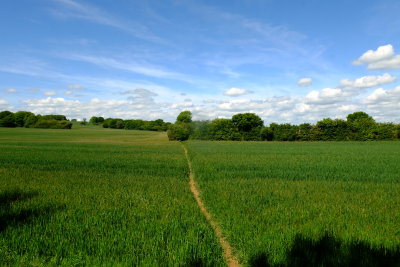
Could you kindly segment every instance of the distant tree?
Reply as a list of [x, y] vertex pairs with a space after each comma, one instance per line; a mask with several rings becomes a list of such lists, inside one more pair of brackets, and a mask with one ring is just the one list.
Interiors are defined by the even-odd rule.
[[319, 128], [319, 132], [320, 136], [317, 140], [332, 140], [341, 141], [349, 139], [349, 133], [350, 129], [347, 122], [343, 120], [337, 119], [324, 118], [323, 120], [317, 122], [316, 126]]
[[352, 123], [353, 123], [360, 120], [369, 121], [374, 121], [374, 119], [366, 113], [362, 111], [358, 111], [347, 115], [347, 122]]
[[17, 125], [15, 121], [14, 113], [10, 112], [8, 113], [6, 113], [2, 114], [2, 118], [0, 120], [0, 127], [16, 127]]
[[192, 121], [192, 113], [189, 111], [182, 111], [177, 117], [176, 122], [189, 123], [193, 122]]
[[86, 118], [82, 118], [84, 119], [79, 123], [82, 125], [87, 125], [87, 119]]
[[167, 133], [169, 140], [174, 141], [183, 141], [188, 140], [191, 133], [191, 128], [189, 123], [179, 122], [170, 125], [168, 130]]
[[271, 130], [273, 134], [273, 140], [278, 141], [295, 141], [299, 139], [298, 135], [299, 129], [300, 128], [296, 125], [292, 125], [288, 123], [283, 124], [271, 123], [269, 127]]
[[240, 135], [236, 130], [234, 125], [231, 119], [220, 118], [216, 119], [215, 119], [210, 123], [208, 132], [210, 140], [241, 140], [241, 136]]
[[4, 119], [3, 118], [8, 116], [12, 114], [13, 114], [13, 112], [7, 111], [4, 111], [0, 112], [0, 119]]
[[261, 138], [261, 140], [266, 141], [272, 141], [274, 137], [273, 132], [270, 128], [271, 127], [263, 127], [261, 130], [260, 134]]
[[25, 119], [26, 120], [28, 116], [33, 115], [33, 113], [25, 111], [19, 111], [14, 114], [15, 120], [16, 125], [19, 127], [24, 127], [25, 123]]
[[312, 137], [311, 133], [312, 131], [312, 125], [309, 123], [303, 123], [299, 125], [297, 135], [299, 140], [304, 141], [309, 141], [313, 140]]
[[241, 137], [241, 140], [260, 140], [261, 138], [260, 133], [263, 126], [263, 120], [257, 115], [253, 113], [240, 113], [233, 116], [232, 117], [232, 123]]
[[28, 115], [25, 119], [24, 126], [26, 128], [30, 128], [34, 127], [38, 119], [38, 117], [32, 113], [33, 114]]
[[210, 121], [193, 121], [192, 123], [193, 131], [191, 137], [192, 139], [199, 140], [206, 140], [210, 139], [210, 132], [209, 134], [210, 128]]

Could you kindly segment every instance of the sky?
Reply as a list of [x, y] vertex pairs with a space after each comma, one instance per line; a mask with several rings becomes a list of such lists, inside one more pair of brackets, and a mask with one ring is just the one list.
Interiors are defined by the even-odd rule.
[[228, 118], [237, 113], [253, 112], [260, 116], [266, 125], [270, 123], [314, 123], [326, 117], [345, 119], [347, 114], [358, 111], [366, 112], [378, 121], [400, 123], [400, 2], [396, 0], [341, 0], [331, 1], [309, 0], [232, 0], [228, 1], [164, 0], [118, 0], [3, 0], [0, 5], [0, 110], [20, 111], [25, 110], [40, 114], [62, 114], [79, 120], [93, 116], [152, 120], [160, 118], [172, 122], [182, 110], [191, 110], [194, 120], [211, 120], [217, 118]]

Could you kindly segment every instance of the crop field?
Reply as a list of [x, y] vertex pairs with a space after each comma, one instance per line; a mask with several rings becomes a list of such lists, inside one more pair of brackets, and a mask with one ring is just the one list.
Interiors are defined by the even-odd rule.
[[296, 266], [318, 265], [331, 266], [400, 266], [400, 142], [299, 142], [295, 143], [235, 142], [197, 142], [187, 143], [193, 169], [205, 203], [222, 228], [240, 261], [245, 265]]
[[0, 265], [25, 266], [52, 265], [78, 266], [183, 266], [199, 264], [211, 266], [221, 266], [225, 264], [217, 239], [196, 205], [188, 186], [188, 168], [180, 143], [168, 142], [165, 133], [115, 130], [89, 127], [69, 130], [15, 129], [0, 128]]
[[[83, 266], [225, 266], [224, 253], [212, 228], [200, 211], [189, 187], [189, 169], [181, 142], [169, 142], [164, 132], [131, 131], [75, 126], [72, 130], [12, 129], [0, 128], [0, 265], [25, 266]], [[193, 171], [203, 202], [232, 248], [234, 254], [243, 266], [398, 266], [400, 261], [400, 142], [223, 142], [189, 141], [182, 144], [187, 148]]]

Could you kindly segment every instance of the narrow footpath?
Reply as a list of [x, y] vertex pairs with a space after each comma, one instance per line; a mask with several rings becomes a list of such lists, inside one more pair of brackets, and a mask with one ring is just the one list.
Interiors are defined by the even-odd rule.
[[186, 146], [182, 144], [186, 158], [188, 163], [189, 171], [189, 182], [190, 188], [199, 207], [201, 211], [206, 218], [209, 223], [212, 227], [214, 231], [217, 236], [224, 253], [224, 257], [229, 267], [239, 267], [241, 266], [237, 260], [234, 256], [232, 252], [231, 246], [227, 240], [223, 237], [221, 229], [217, 222], [213, 220], [211, 213], [208, 212], [200, 196], [200, 193], [196, 182], [194, 176], [191, 163]]

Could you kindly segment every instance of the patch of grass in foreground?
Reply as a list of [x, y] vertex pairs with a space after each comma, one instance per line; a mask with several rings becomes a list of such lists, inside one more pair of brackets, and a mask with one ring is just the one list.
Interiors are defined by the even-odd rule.
[[69, 131], [30, 129], [0, 129], [0, 265], [70, 265], [177, 266], [200, 264], [208, 266], [224, 265], [222, 253], [213, 232], [201, 214], [188, 188], [187, 165], [180, 144], [166, 141], [165, 133], [158, 133], [100, 129], [78, 129]]
[[394, 267], [400, 260], [400, 167], [399, 162], [400, 142], [376, 142], [284, 143], [238, 142], [189, 142], [188, 146], [196, 178], [206, 205], [219, 223], [240, 259], [246, 265], [267, 264], [271, 265], [304, 266], [305, 261], [298, 261], [302, 258], [311, 263], [329, 265], [351, 264], [355, 258], [350, 256], [357, 252], [359, 261], [357, 266], [374, 266], [378, 263]]

